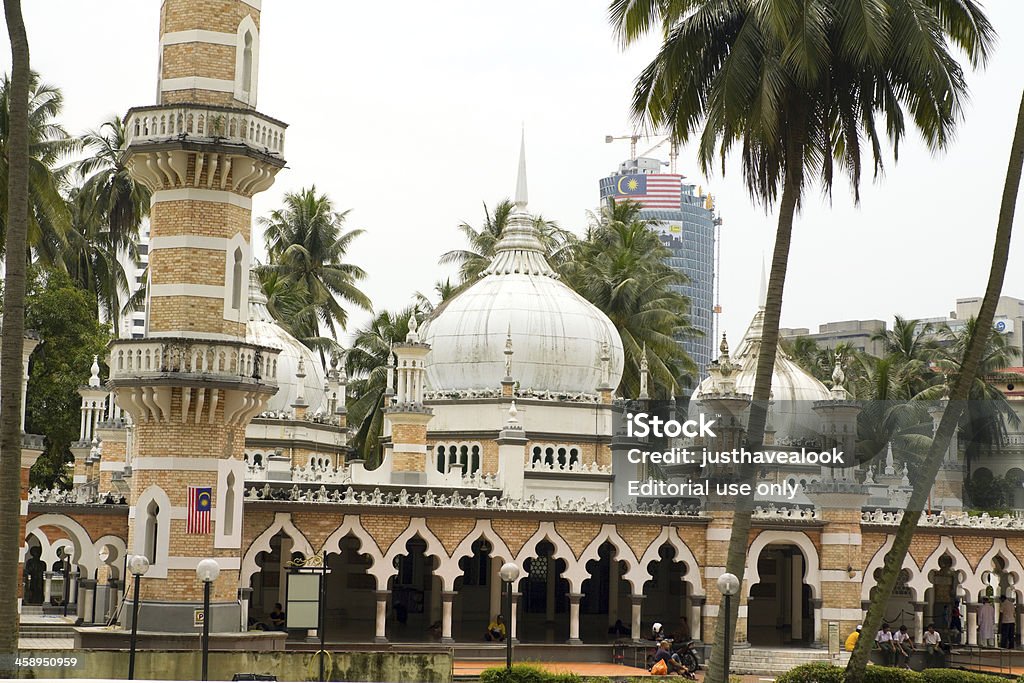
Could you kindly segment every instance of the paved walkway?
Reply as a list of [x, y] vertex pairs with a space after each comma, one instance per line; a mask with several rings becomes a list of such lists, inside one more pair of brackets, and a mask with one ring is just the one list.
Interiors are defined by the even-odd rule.
[[[534, 665], [553, 673], [575, 673], [581, 676], [601, 676], [618, 677], [651, 675], [646, 669], [608, 663], [558, 662], [518, 662]], [[456, 660], [453, 665], [453, 672], [455, 676], [476, 676], [485, 669], [505, 666], [505, 660]]]

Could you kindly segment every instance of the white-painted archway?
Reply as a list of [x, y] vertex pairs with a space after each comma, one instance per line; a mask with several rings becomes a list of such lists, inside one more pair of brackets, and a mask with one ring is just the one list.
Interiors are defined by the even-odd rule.
[[303, 553], [307, 557], [313, 556], [313, 549], [307, 538], [295, 525], [290, 512], [277, 512], [271, 525], [258, 536], [250, 545], [243, 556], [240, 573], [240, 587], [251, 587], [251, 577], [260, 570], [257, 560], [259, 553], [271, 552], [271, 540], [279, 533], [283, 533], [291, 539], [294, 551]]
[[[870, 593], [875, 584], [874, 577], [874, 572], [884, 566], [885, 555], [889, 552], [895, 539], [894, 535], [888, 534], [884, 544], [872, 557], [862, 575], [861, 601], [870, 600]], [[922, 573], [908, 552], [904, 557], [902, 569], [906, 570], [910, 575], [907, 585], [913, 593], [913, 600], [922, 601], [927, 586], [922, 586]], [[923, 580], [927, 585], [927, 576]]]
[[490, 556], [493, 561], [497, 561], [503, 564], [515, 559], [504, 540], [493, 530], [490, 519], [478, 519], [474, 528], [458, 545], [447, 562], [442, 561], [441, 565], [435, 573], [441, 577], [445, 591], [454, 590], [454, 582], [463, 574], [463, 570], [458, 566], [462, 559], [473, 555], [472, 545], [479, 540], [486, 540], [491, 546]]
[[651, 578], [648, 568], [649, 564], [660, 559], [659, 553], [662, 546], [667, 544], [676, 550], [675, 561], [684, 562], [687, 569], [682, 579], [689, 585], [690, 596], [701, 596], [705, 595], [699, 565], [691, 550], [679, 536], [674, 527], [665, 526], [659, 535], [648, 547], [640, 559], [636, 568], [624, 576], [626, 580], [630, 581], [634, 594], [642, 594], [644, 583]]
[[767, 546], [772, 544], [796, 546], [802, 553], [804, 557], [804, 572], [803, 583], [810, 587], [812, 598], [820, 598], [820, 566], [818, 553], [811, 539], [804, 532], [774, 530], [765, 530], [760, 533], [751, 544], [747, 553], [747, 565], [745, 569], [746, 594], [749, 598], [750, 588], [760, 581], [757, 565], [760, 554]]
[[61, 529], [67, 536], [73, 549], [72, 562], [86, 570], [86, 577], [94, 577], [100, 563], [93, 543], [88, 533], [79, 523], [67, 515], [51, 513], [47, 513], [30, 519], [26, 526], [26, 536], [34, 533], [37, 538], [46, 536], [41, 529], [47, 526], [51, 526]]

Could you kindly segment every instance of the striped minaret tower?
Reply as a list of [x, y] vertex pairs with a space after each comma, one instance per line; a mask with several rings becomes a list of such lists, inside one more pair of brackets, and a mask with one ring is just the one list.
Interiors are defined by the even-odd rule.
[[160, 16], [160, 58], [157, 105], [132, 109], [127, 116], [127, 162], [133, 176], [152, 190], [148, 323], [145, 338], [112, 342], [109, 380], [120, 405], [131, 414], [136, 429], [130, 500], [128, 554], [146, 555], [152, 564], [141, 584], [139, 626], [142, 631], [197, 632], [196, 608], [202, 604], [203, 588], [195, 573], [199, 560], [216, 559], [221, 570], [212, 587], [211, 630], [239, 631], [242, 623], [238, 600], [244, 470], [242, 458], [246, 425], [276, 390], [276, 351], [245, 343], [251, 246], [251, 204], [253, 195], [268, 188], [283, 165], [284, 124], [256, 111], [260, 34], [260, 0], [163, 0]]

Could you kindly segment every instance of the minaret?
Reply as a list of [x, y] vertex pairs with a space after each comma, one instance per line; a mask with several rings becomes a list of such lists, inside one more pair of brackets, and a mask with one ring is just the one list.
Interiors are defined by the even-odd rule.
[[[196, 632], [194, 609], [202, 603], [203, 587], [194, 573], [199, 560], [212, 557], [222, 568], [212, 587], [211, 630], [222, 632], [241, 630], [238, 596], [244, 471], [242, 456], [246, 426], [276, 390], [277, 351], [245, 343], [251, 250], [251, 208], [253, 195], [270, 187], [285, 162], [283, 155], [285, 124], [255, 111], [259, 60], [260, 20], [259, 0], [163, 0], [160, 16], [160, 63], [156, 106], [133, 108], [126, 117], [126, 163], [133, 177], [151, 189], [150, 283], [146, 338], [113, 341], [110, 354], [110, 381], [119, 404], [130, 413], [135, 426], [127, 553], [147, 555], [152, 565], [142, 582], [139, 631]], [[190, 486], [199, 497], [211, 488], [210, 533], [186, 527]]]
[[396, 360], [397, 390], [390, 404], [385, 410], [385, 419], [390, 428], [391, 442], [387, 447], [391, 465], [393, 484], [421, 484], [426, 482], [426, 470], [428, 463], [426, 443], [427, 426], [433, 416], [432, 409], [423, 405], [425, 386], [425, 359], [430, 349], [429, 345], [420, 341], [416, 313], [414, 309], [409, 319], [409, 331], [404, 343], [394, 344], [393, 349]]

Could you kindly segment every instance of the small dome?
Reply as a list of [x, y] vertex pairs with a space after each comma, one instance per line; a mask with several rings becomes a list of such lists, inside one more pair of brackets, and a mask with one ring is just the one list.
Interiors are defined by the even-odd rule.
[[[779, 347], [776, 355], [771, 388], [773, 404], [771, 412], [772, 420], [780, 436], [797, 438], [816, 433], [818, 419], [811, 409], [813, 402], [832, 400], [831, 392], [824, 384], [796, 363]], [[753, 394], [763, 326], [764, 310], [762, 306], [754, 316], [739, 346], [739, 352], [730, 360], [740, 367], [735, 375], [735, 392], [739, 394]], [[691, 402], [700, 403], [702, 396], [713, 392], [713, 380], [709, 377], [702, 381], [691, 397]]]
[[282, 328], [273, 318], [267, 308], [267, 300], [254, 272], [250, 278], [249, 301], [249, 320], [246, 326], [246, 342], [279, 349], [277, 370], [278, 392], [267, 401], [264, 411], [291, 411], [298, 393], [297, 389], [299, 380], [296, 375], [301, 357], [303, 361], [305, 376], [303, 382], [304, 398], [311, 414], [325, 405], [325, 375], [319, 357]]
[[[495, 256], [479, 281], [443, 305], [427, 323], [419, 336], [432, 347], [426, 359], [427, 383], [432, 390], [498, 389], [506, 375], [506, 340], [510, 337], [513, 354], [511, 376], [525, 390], [595, 394], [606, 382], [614, 389], [622, 376], [624, 355], [619, 333], [605, 314], [561, 281], [546, 260], [545, 249], [526, 210], [525, 151], [521, 151], [515, 209], [495, 250]], [[603, 355], [608, 354], [608, 377], [604, 377]]]

